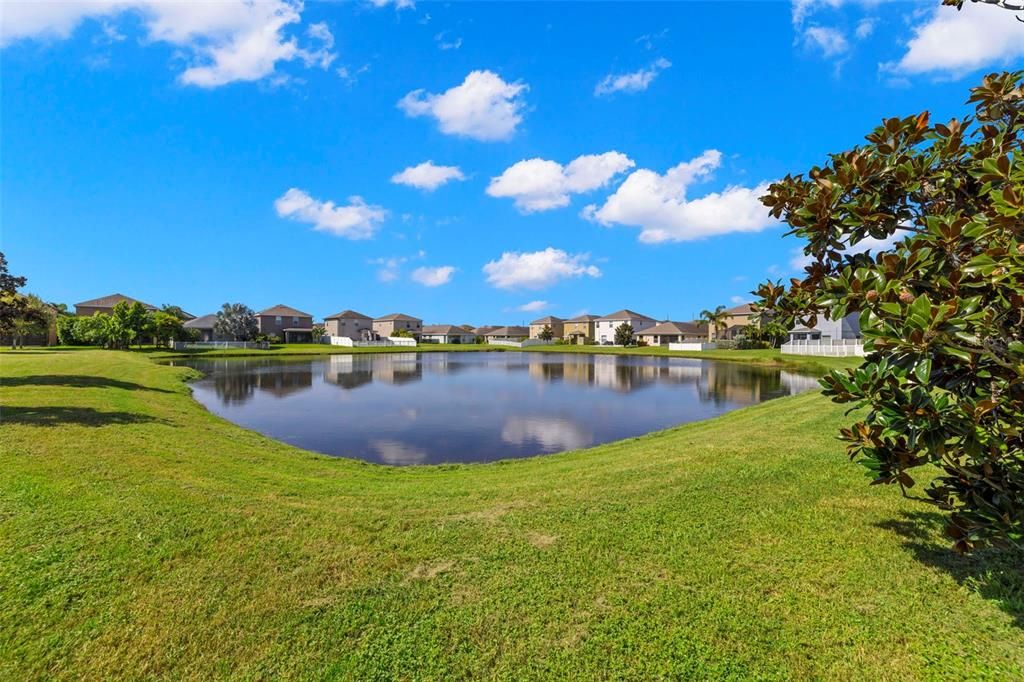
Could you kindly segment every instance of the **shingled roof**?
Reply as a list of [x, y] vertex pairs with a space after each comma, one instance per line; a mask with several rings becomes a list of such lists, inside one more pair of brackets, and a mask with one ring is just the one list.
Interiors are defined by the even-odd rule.
[[374, 319], [366, 315], [350, 310], [345, 310], [325, 318], [325, 320], [338, 319]]
[[532, 325], [541, 325], [560, 324], [564, 322], [563, 318], [559, 318], [554, 316], [547, 316], [537, 319], [530, 323]]
[[118, 303], [123, 301], [130, 303], [140, 302], [146, 308], [150, 310], [158, 310], [155, 306], [145, 303], [119, 293], [113, 294], [73, 304], [77, 307], [112, 308]]
[[308, 317], [312, 318], [311, 314], [304, 312], [298, 310], [282, 304], [278, 304], [256, 313], [257, 316], [281, 316]]
[[399, 313], [394, 313], [373, 319], [375, 322], [392, 321], [402, 321], [421, 322], [421, 319]]

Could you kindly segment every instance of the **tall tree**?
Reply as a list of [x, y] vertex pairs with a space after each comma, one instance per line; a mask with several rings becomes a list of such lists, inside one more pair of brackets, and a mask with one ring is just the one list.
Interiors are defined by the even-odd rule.
[[729, 317], [727, 313], [725, 305], [719, 305], [713, 311], [707, 310], [702, 310], [700, 314], [700, 319], [707, 322], [709, 326], [714, 332], [714, 338], [718, 339], [720, 334], [726, 327], [726, 321]]
[[217, 314], [217, 319], [214, 326], [215, 333], [229, 338], [236, 341], [250, 341], [258, 335], [258, 323], [254, 311], [246, 305], [239, 303], [225, 303]]
[[614, 331], [614, 342], [616, 345], [627, 346], [633, 344], [634, 330], [632, 326], [629, 322], [622, 322]]
[[[821, 314], [836, 319], [858, 312], [868, 354], [860, 368], [833, 373], [824, 379], [825, 393], [838, 402], [870, 407], [855, 424], [840, 431], [850, 456], [866, 465], [876, 483], [896, 485], [906, 494], [915, 483], [916, 470], [924, 466], [925, 496], [919, 498], [948, 513], [946, 531], [958, 552], [989, 544], [1024, 544], [1024, 101], [1023, 72], [991, 74], [970, 94], [975, 116], [931, 124], [929, 114], [887, 119], [866, 138], [868, 144], [831, 156], [827, 164], [773, 184], [762, 201], [806, 243], [804, 251], [811, 261], [802, 280], [793, 280], [789, 288], [770, 282], [760, 286], [761, 307], [789, 326], [796, 320], [812, 327]], [[851, 248], [868, 239], [893, 245], [875, 256]]]
[[548, 341], [553, 340], [554, 336], [551, 326], [546, 324], [539, 333], [537, 337], [541, 340]]
[[24, 286], [28, 280], [24, 277], [11, 275], [8, 270], [8, 264], [5, 255], [0, 251], [0, 333], [7, 334], [12, 333], [16, 320], [22, 315], [26, 304], [25, 299], [18, 294], [18, 290]]

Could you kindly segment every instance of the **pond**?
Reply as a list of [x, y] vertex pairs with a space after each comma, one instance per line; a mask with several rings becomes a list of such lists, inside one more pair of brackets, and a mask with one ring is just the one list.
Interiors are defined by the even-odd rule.
[[754, 365], [659, 357], [485, 351], [330, 355], [313, 359], [191, 359], [172, 363], [194, 367], [206, 375], [192, 384], [194, 397], [214, 413], [240, 425], [304, 449], [391, 465], [406, 465], [451, 462], [482, 462], [577, 449], [713, 417], [744, 406], [818, 387], [817, 378]]

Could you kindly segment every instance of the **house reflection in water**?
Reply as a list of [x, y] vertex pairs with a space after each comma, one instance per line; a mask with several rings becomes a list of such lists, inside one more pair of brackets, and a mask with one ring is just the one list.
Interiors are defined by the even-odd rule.
[[257, 389], [282, 399], [291, 394], [311, 388], [313, 383], [313, 369], [308, 361], [283, 363], [276, 359], [232, 360], [206, 361], [202, 366], [203, 371], [212, 375], [214, 391], [224, 405], [245, 403], [253, 397]]

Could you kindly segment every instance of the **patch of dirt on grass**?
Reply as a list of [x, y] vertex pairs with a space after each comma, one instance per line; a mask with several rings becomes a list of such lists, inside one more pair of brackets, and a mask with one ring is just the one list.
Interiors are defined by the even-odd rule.
[[514, 511], [534, 506], [524, 502], [509, 502], [511, 503], [500, 504], [490, 508], [459, 514], [452, 515], [442, 519], [440, 523], [464, 521], [481, 521], [487, 523], [492, 523], [496, 522], [506, 515]]
[[440, 575], [453, 569], [456, 565], [454, 561], [437, 561], [429, 563], [417, 565], [407, 576], [407, 580], [430, 580], [435, 578]]
[[556, 536], [539, 533], [529, 533], [527, 536], [529, 543], [535, 547], [543, 549], [552, 546], [557, 541], [558, 537]]

